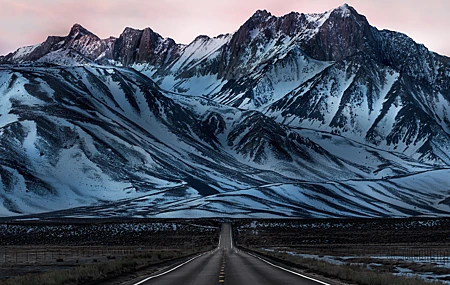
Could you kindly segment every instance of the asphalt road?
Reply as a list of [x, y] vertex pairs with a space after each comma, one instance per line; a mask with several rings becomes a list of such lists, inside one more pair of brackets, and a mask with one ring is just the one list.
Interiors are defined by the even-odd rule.
[[319, 281], [314, 281], [298, 275], [298, 273], [288, 271], [271, 264], [266, 261], [238, 250], [233, 246], [230, 223], [222, 225], [219, 247], [212, 251], [195, 258], [180, 266], [173, 269], [169, 272], [149, 277], [149, 280], [136, 283], [133, 285], [205, 285], [218, 284], [241, 285], [293, 285], [327, 285]]

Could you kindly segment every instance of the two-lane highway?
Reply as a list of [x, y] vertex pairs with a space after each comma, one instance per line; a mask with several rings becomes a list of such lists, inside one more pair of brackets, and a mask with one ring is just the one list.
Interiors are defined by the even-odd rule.
[[218, 284], [241, 285], [282, 285], [286, 284], [311, 285], [329, 285], [329, 284], [303, 276], [297, 273], [276, 265], [252, 255], [238, 250], [234, 247], [232, 237], [231, 225], [227, 223], [222, 225], [219, 245], [217, 249], [192, 259], [185, 263], [172, 269], [147, 278], [133, 285], [177, 285], [181, 284], [186, 285], [204, 285]]

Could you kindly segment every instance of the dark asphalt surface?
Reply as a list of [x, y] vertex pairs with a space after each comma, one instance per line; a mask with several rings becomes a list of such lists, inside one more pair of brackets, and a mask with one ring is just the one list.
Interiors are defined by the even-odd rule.
[[218, 248], [201, 256], [166, 274], [151, 279], [142, 283], [135, 283], [135, 285], [205, 285], [218, 284], [241, 285], [290, 285], [294, 284], [299, 285], [323, 285], [327, 283], [316, 282], [302, 277], [273, 266], [259, 259], [244, 252], [239, 251], [233, 246], [231, 234], [231, 228], [230, 224], [223, 224]]

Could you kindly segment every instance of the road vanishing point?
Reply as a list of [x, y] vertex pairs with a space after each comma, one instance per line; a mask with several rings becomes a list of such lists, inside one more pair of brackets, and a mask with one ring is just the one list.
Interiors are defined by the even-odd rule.
[[205, 285], [218, 284], [241, 285], [304, 285], [330, 285], [330, 284], [305, 276], [291, 270], [272, 263], [266, 260], [246, 252], [241, 251], [234, 246], [232, 237], [231, 224], [223, 223], [221, 229], [219, 244], [216, 249], [192, 258], [177, 266], [160, 273], [148, 277], [132, 285]]

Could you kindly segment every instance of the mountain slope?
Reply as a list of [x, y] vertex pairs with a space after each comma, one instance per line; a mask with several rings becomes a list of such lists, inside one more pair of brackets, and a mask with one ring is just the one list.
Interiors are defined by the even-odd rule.
[[[129, 69], [96, 66], [74, 67], [54, 67], [33, 65], [33, 67], [3, 67], [0, 71], [2, 80], [0, 88], [2, 94], [1, 143], [3, 150], [0, 161], [1, 171], [3, 209], [1, 214], [42, 212], [151, 195], [170, 203], [275, 183], [293, 183], [298, 180], [321, 181], [356, 179], [370, 179], [385, 176], [386, 164], [396, 175], [406, 175], [431, 168], [390, 153], [381, 154], [375, 150], [360, 162], [352, 162], [346, 157], [336, 156], [313, 140], [255, 111], [242, 111], [199, 98], [171, 95], [172, 99], [163, 94], [153, 82], [136, 71]], [[364, 149], [367, 147], [354, 145], [353, 149]]]
[[19, 49], [15, 52], [0, 58], [0, 139], [1, 215], [10, 215], [60, 211], [58, 215], [95, 216], [133, 215], [138, 216], [259, 216], [299, 216], [303, 217], [443, 215], [448, 213], [448, 186], [444, 178], [450, 163], [450, 59], [432, 52], [403, 34], [372, 27], [366, 18], [347, 4], [321, 14], [292, 13], [278, 18], [266, 11], [259, 10], [234, 33], [215, 37], [200, 36], [188, 45], [182, 45], [147, 28], [143, 30], [128, 28], [117, 38], [101, 39], [76, 23], [65, 37], [50, 36], [44, 43]]

